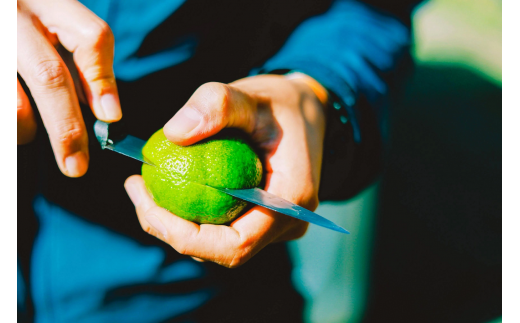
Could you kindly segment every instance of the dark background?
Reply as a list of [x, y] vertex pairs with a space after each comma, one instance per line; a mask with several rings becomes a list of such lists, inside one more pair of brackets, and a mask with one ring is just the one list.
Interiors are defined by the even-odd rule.
[[416, 69], [407, 91], [405, 101], [394, 108], [390, 115], [390, 140], [380, 194], [380, 209], [376, 226], [370, 294], [365, 322], [486, 322], [501, 316], [501, 88], [472, 71], [461, 67], [419, 65]]

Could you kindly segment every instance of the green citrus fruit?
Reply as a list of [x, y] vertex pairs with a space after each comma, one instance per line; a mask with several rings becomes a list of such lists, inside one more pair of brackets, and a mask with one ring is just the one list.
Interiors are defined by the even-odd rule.
[[212, 188], [222, 188], [239, 189], [256, 187], [260, 184], [262, 176], [262, 165], [257, 155], [242, 137], [231, 131], [223, 131], [219, 134], [201, 142], [188, 146], [179, 146], [169, 141], [160, 128], [147, 142], [143, 149], [143, 155], [156, 166], [143, 164], [142, 175], [147, 188], [158, 205], [187, 220], [199, 223], [223, 224], [229, 222], [238, 216], [248, 203]]

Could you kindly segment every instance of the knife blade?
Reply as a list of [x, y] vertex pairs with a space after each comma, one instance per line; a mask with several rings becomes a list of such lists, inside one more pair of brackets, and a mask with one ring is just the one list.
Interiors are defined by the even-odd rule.
[[244, 189], [236, 189], [214, 188], [230, 195], [261, 206], [289, 216], [338, 232], [349, 234], [349, 232], [343, 228], [337, 225], [333, 222], [319, 215], [300, 206], [279, 197], [264, 190], [258, 188]]
[[[146, 141], [130, 135], [122, 133], [116, 129], [115, 133], [110, 133], [110, 139], [109, 136], [109, 128], [110, 124], [97, 120], [94, 125], [94, 132], [97, 139], [100, 144], [102, 149], [109, 149], [152, 166], [156, 166], [152, 162], [145, 158], [141, 151], [146, 143]], [[114, 130], [114, 127], [110, 128]]]
[[107, 144], [105, 148], [135, 159], [152, 166], [156, 166], [152, 162], [146, 159], [142, 153], [142, 149], [147, 141], [143, 140], [130, 135], [127, 135], [126, 137], [118, 141]]
[[[258, 188], [244, 189], [236, 189], [218, 188], [205, 185], [208, 187], [215, 189], [232, 196], [275, 211], [328, 229], [347, 234], [350, 233], [340, 226], [329, 220], [315, 213], [266, 191]], [[145, 158], [142, 153], [142, 149], [146, 143], [146, 141], [127, 134], [122, 135], [118, 134], [109, 137], [109, 124], [98, 120], [94, 126], [94, 131], [102, 149], [108, 149], [140, 161], [149, 165], [155, 166], [153, 163]]]

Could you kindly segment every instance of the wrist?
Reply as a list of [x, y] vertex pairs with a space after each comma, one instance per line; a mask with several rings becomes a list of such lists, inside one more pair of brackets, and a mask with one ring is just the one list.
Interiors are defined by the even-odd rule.
[[327, 90], [317, 81], [313, 78], [306, 74], [298, 72], [291, 72], [293, 73], [285, 74], [285, 78], [294, 83], [302, 84], [310, 90], [323, 107], [327, 106], [329, 95]]

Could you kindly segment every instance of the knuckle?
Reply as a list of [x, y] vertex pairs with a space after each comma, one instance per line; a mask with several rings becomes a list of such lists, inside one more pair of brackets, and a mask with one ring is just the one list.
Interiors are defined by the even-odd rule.
[[[158, 206], [154, 205], [145, 210], [142, 211], [144, 211], [143, 213], [144, 217], [152, 216], [156, 216], [154, 215], [158, 212], [165, 209], [163, 209]], [[146, 206], [142, 206], [145, 208], [146, 208]]]
[[34, 70], [34, 81], [37, 86], [48, 87], [57, 87], [61, 86], [65, 84], [67, 79], [66, 76], [67, 69], [61, 61], [56, 59], [57, 60], [46, 60], [41, 62], [37, 64]]
[[200, 88], [205, 91], [216, 93], [216, 94], [220, 92], [225, 85], [225, 84], [217, 82], [209, 82], [202, 84]]
[[86, 28], [84, 32], [84, 36], [89, 44], [96, 46], [102, 45], [113, 44], [114, 38], [112, 31], [108, 24], [100, 19], [93, 22]]
[[82, 128], [78, 125], [73, 123], [66, 123], [62, 126], [58, 126], [58, 140], [61, 146], [72, 146], [82, 140], [85, 133]]
[[235, 251], [231, 260], [227, 265], [226, 267], [231, 268], [231, 269], [239, 267], [246, 263], [251, 257], [251, 256], [250, 252], [239, 248], [240, 249], [235, 250]]
[[257, 239], [253, 236], [245, 236], [243, 234], [239, 245], [238, 246], [238, 250], [240, 250], [243, 252], [249, 252], [252, 248]]
[[309, 178], [308, 182], [311, 185], [308, 185], [302, 189], [295, 192], [294, 193], [292, 200], [295, 203], [310, 210], [310, 211], [314, 211], [318, 207], [319, 203], [318, 192], [318, 188], [317, 190], [318, 185], [315, 185], [313, 180]]
[[215, 82], [211, 82], [203, 85], [205, 89], [211, 96], [210, 98], [212, 103], [213, 103], [217, 113], [221, 116], [226, 116], [229, 111], [229, 106], [231, 99], [232, 92], [230, 87], [222, 83]]
[[252, 237], [246, 237], [241, 240], [239, 245], [234, 249], [232, 258], [228, 265], [229, 268], [235, 268], [240, 266], [246, 263], [252, 256], [252, 247], [254, 244], [255, 239]]
[[102, 71], [99, 70], [95, 71], [89, 71], [84, 74], [86, 82], [99, 82], [103, 84], [105, 84], [105, 86], [114, 86], [115, 84], [115, 80], [113, 74], [109, 71]]
[[113, 70], [102, 64], [93, 64], [83, 68], [83, 76], [85, 80], [90, 83], [100, 83], [100, 88], [115, 87], [116, 85], [115, 76], [114, 78]]
[[219, 88], [218, 92], [219, 112], [220, 112], [222, 116], [227, 116], [230, 110], [231, 94], [232, 96], [231, 90], [228, 86], [224, 85], [223, 85]]
[[182, 255], [191, 256], [190, 251], [189, 253], [188, 245], [185, 243], [181, 241], [182, 242], [176, 243], [178, 244], [174, 246], [174, 248], [178, 253]]

